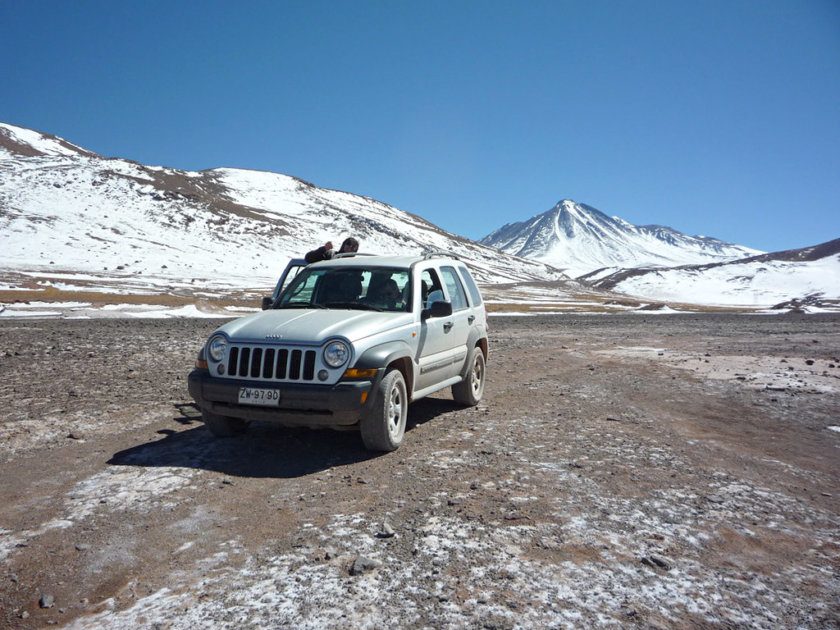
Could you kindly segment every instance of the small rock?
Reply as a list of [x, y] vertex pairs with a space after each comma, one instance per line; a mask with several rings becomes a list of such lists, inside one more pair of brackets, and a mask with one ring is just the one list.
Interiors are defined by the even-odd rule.
[[654, 555], [650, 555], [652, 556], [642, 558], [641, 562], [647, 566], [654, 568], [659, 568], [663, 570], [667, 571], [671, 569], [671, 564], [666, 560], [660, 557]]
[[380, 563], [372, 559], [361, 556], [357, 556], [350, 568], [349, 572], [351, 576], [357, 576], [377, 568], [380, 566]]
[[91, 545], [82, 543], [80, 544], [75, 545], [75, 549], [78, 551], [82, 552], [90, 550]]
[[43, 594], [39, 601], [39, 606], [44, 609], [47, 609], [53, 607], [55, 602], [53, 595], [49, 594]]
[[390, 538], [394, 537], [396, 533], [392, 526], [386, 521], [384, 521], [381, 526], [380, 530], [376, 535], [377, 538], [383, 539]]
[[20, 618], [23, 619], [28, 619], [30, 615], [28, 611], [24, 611], [20, 614]]

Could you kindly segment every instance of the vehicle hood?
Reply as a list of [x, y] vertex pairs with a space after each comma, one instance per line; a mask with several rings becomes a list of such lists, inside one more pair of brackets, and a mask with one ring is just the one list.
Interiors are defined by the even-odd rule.
[[371, 335], [388, 331], [413, 322], [411, 314], [405, 313], [327, 309], [271, 309], [235, 320], [220, 327], [219, 331], [225, 333], [232, 341], [263, 343], [267, 342], [288, 343], [319, 343], [331, 337], [343, 337], [353, 343]]

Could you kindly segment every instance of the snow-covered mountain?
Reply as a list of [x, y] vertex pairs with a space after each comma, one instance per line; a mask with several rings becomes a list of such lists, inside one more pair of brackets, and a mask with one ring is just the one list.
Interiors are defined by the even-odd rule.
[[[606, 290], [654, 301], [764, 307], [793, 299], [810, 303], [840, 300], [840, 261], [834, 244], [776, 255], [754, 256], [755, 251], [703, 237], [690, 237], [660, 226], [636, 226], [569, 201], [527, 222], [505, 226], [482, 241], [510, 252], [505, 253], [446, 232], [419, 217], [366, 197], [321, 188], [287, 175], [227, 168], [190, 172], [101, 156], [49, 134], [0, 123], [0, 290], [9, 306], [19, 295], [35, 302], [92, 300], [91, 293], [142, 294], [171, 297], [175, 305], [192, 304], [204, 296], [215, 304], [221, 296], [239, 304], [258, 303], [258, 296], [269, 289], [288, 260], [330, 240], [337, 244], [351, 234], [361, 240], [363, 252], [390, 254], [441, 250], [457, 252], [468, 264], [495, 306], [538, 304], [540, 309], [583, 309], [587, 305], [617, 304], [616, 309], [634, 308]], [[563, 266], [582, 278], [573, 282], [553, 265]], [[614, 268], [659, 265], [654, 271]]]
[[506, 225], [483, 238], [480, 242], [514, 255], [540, 261], [564, 270], [569, 276], [576, 277], [602, 268], [661, 267], [733, 260], [762, 253], [756, 250], [703, 236], [688, 236], [670, 228], [656, 225], [636, 226], [616, 217], [610, 217], [594, 208], [568, 200], [563, 200], [550, 210], [526, 221]]
[[0, 122], [0, 273], [0, 288], [25, 284], [25, 278], [50, 273], [59, 278], [72, 276], [78, 283], [89, 277], [123, 286], [176, 287], [188, 283], [196, 286], [270, 286], [289, 259], [331, 240], [338, 246], [345, 236], [358, 237], [363, 252], [389, 254], [444, 250], [458, 253], [471, 267], [478, 280], [486, 283], [566, 279], [563, 274], [543, 263], [516, 258], [446, 232], [419, 217], [374, 200], [349, 193], [323, 189], [288, 175], [226, 168], [189, 172], [103, 157], [54, 136]]
[[813, 309], [822, 307], [836, 309], [840, 306], [840, 238], [817, 246], [754, 256], [730, 262], [682, 266], [664, 269], [627, 269], [605, 275], [596, 272], [581, 279], [594, 287], [615, 291], [660, 302], [748, 307], [762, 307], [773, 305], [789, 308]]

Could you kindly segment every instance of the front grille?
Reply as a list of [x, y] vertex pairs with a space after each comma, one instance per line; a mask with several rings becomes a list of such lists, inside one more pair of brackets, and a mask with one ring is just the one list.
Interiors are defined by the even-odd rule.
[[282, 381], [312, 381], [315, 377], [317, 352], [313, 350], [305, 350], [298, 348], [282, 348], [251, 345], [233, 345], [230, 349], [227, 367], [227, 374], [229, 378], [239, 378], [253, 380]]

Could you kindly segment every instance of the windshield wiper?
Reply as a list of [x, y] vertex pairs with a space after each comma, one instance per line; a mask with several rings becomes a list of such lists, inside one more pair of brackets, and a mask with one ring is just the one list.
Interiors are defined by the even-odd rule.
[[322, 309], [326, 308], [324, 305], [306, 302], [289, 302], [287, 303], [278, 305], [278, 309]]
[[326, 308], [334, 308], [339, 309], [344, 308], [354, 310], [367, 310], [382, 311], [383, 309], [367, 304], [358, 302], [330, 302], [326, 304]]

